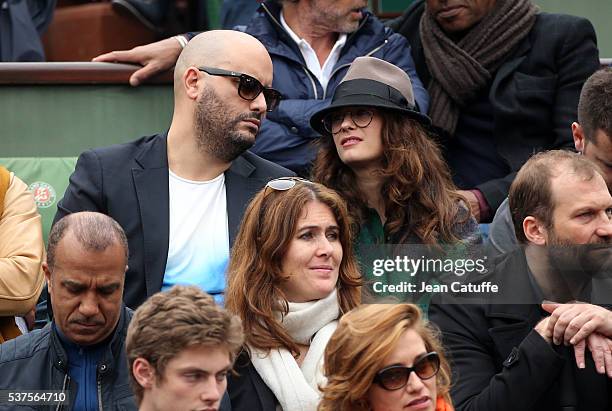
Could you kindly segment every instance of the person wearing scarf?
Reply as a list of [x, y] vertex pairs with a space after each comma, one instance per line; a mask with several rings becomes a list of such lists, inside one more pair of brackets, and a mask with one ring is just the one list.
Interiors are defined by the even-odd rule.
[[320, 396], [318, 387], [326, 382], [322, 372], [324, 350], [330, 338], [337, 326], [337, 320], [340, 314], [336, 289], [330, 295], [323, 299], [317, 301], [301, 303], [289, 303], [289, 311], [284, 317], [277, 313], [284, 328], [296, 343], [310, 347], [300, 366], [287, 349], [282, 348], [266, 351], [251, 347], [251, 360], [258, 373], [277, 398], [283, 410], [315, 410], [318, 404]]
[[573, 147], [571, 131], [566, 125], [575, 120], [579, 94], [583, 83], [600, 66], [595, 33], [590, 22], [584, 18], [540, 12], [531, 0], [416, 0], [399, 19], [390, 22], [391, 27], [408, 38], [419, 76], [430, 92], [429, 116], [440, 135], [440, 141], [453, 175], [454, 181], [469, 202], [475, 216], [480, 222], [489, 222], [498, 207], [507, 196], [509, 187], [517, 171], [535, 151]]
[[226, 308], [241, 318], [245, 331], [245, 346], [235, 365], [236, 374], [229, 375], [228, 390], [233, 411], [316, 411], [320, 398], [319, 387], [326, 383], [322, 372], [324, 350], [342, 314], [359, 305], [361, 278], [351, 244], [350, 220], [346, 204], [336, 192], [320, 184], [293, 177], [271, 180], [264, 189], [258, 193], [248, 206], [233, 248], [228, 269], [228, 284], [226, 294]]

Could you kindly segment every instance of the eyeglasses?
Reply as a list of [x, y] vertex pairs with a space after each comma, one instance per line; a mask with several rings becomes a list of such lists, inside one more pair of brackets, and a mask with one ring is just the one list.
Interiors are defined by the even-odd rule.
[[299, 177], [281, 177], [276, 179], [270, 180], [266, 185], [264, 190], [270, 188], [276, 191], [286, 191], [292, 188], [299, 182], [305, 183], [312, 184], [312, 182], [306, 179]]
[[430, 352], [425, 355], [414, 363], [412, 367], [408, 367], [400, 365], [393, 365], [385, 368], [379, 371], [374, 378], [374, 382], [381, 386], [384, 390], [392, 391], [400, 389], [407, 385], [410, 375], [414, 371], [419, 378], [423, 380], [434, 377], [438, 373], [440, 366], [440, 360], [437, 352]]
[[207, 67], [198, 67], [199, 70], [210, 75], [219, 76], [238, 78], [239, 80], [238, 93], [241, 98], [251, 101], [255, 99], [263, 92], [267, 107], [268, 112], [275, 110], [282, 99], [281, 93], [274, 89], [263, 86], [260, 81], [253, 77], [246, 74], [217, 68]]
[[341, 111], [333, 112], [324, 117], [322, 121], [325, 130], [333, 134], [335, 134], [339, 132], [346, 115], [348, 114], [355, 125], [360, 128], [365, 128], [370, 124], [373, 118], [374, 112], [369, 109], [356, 109], [353, 111]]

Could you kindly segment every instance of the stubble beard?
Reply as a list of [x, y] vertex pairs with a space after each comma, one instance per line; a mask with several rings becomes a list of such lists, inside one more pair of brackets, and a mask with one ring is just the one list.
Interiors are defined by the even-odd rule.
[[213, 90], [209, 89], [205, 89], [202, 93], [196, 109], [195, 122], [196, 139], [199, 150], [204, 153], [209, 154], [224, 162], [231, 162], [247, 150], [252, 147], [255, 141], [255, 137], [238, 131], [238, 126], [241, 121], [250, 118], [256, 118], [261, 120], [261, 113], [249, 112], [241, 114], [231, 118], [233, 111], [230, 107], [221, 100]]
[[334, 32], [347, 34], [355, 32], [358, 28], [360, 24], [360, 20], [353, 20], [349, 18], [352, 9], [340, 14], [334, 9], [327, 9], [323, 7], [320, 7], [318, 3], [314, 3], [313, 7], [316, 15], [313, 19], [314, 21], [325, 22], [325, 26]]
[[612, 262], [612, 252], [610, 252], [610, 241], [605, 239], [599, 239], [591, 243], [583, 244], [576, 244], [569, 240], [558, 236], [554, 229], [551, 226], [549, 242], [549, 256], [551, 265], [556, 268], [557, 272], [566, 277], [566, 281], [575, 288], [586, 280], [610, 271]]

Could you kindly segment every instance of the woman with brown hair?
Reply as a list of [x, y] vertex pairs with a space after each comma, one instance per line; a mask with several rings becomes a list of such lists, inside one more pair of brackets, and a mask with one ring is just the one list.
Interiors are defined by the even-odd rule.
[[279, 407], [286, 411], [315, 410], [320, 398], [318, 388], [324, 381], [322, 370], [323, 351], [337, 324], [337, 319], [360, 303], [360, 276], [351, 243], [351, 225], [346, 205], [338, 194], [322, 185], [297, 178], [282, 178], [271, 181], [249, 204], [232, 250], [228, 272], [228, 286], [226, 292], [226, 307], [241, 318], [245, 331], [246, 348], [237, 361], [238, 375], [230, 377], [228, 389], [233, 410], [273, 410]]
[[325, 351], [324, 365], [327, 384], [322, 388], [323, 396], [318, 411], [396, 411], [453, 411], [449, 393], [451, 372], [436, 333], [422, 318], [418, 307], [412, 304], [373, 304], [362, 306], [343, 316]]
[[481, 241], [476, 222], [471, 216], [463, 198], [453, 185], [448, 168], [437, 145], [428, 133], [430, 119], [417, 110], [409, 77], [403, 70], [385, 61], [371, 57], [358, 57], [352, 64], [346, 76], [335, 91], [331, 105], [311, 117], [311, 126], [323, 135], [313, 171], [313, 179], [338, 191], [352, 207], [351, 214], [359, 229], [357, 244], [429, 244], [467, 242], [477, 243]]

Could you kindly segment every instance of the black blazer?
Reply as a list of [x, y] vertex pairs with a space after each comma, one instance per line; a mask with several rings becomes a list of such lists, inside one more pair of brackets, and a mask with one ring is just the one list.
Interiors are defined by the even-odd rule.
[[[453, 376], [451, 394], [456, 411], [609, 411], [612, 407], [612, 380], [596, 373], [592, 359], [587, 349], [586, 370], [577, 370], [572, 347], [552, 347], [534, 329], [535, 325], [547, 315], [537, 304], [497, 304], [492, 299], [490, 304], [431, 304], [429, 310], [429, 319], [441, 329], [444, 346], [450, 357]], [[537, 298], [529, 277], [530, 273], [523, 251], [519, 250], [499, 258], [491, 282], [500, 286], [500, 293], [513, 296], [512, 301], [521, 302], [534, 302]]]
[[[54, 219], [54, 223], [67, 214], [85, 210], [101, 212], [114, 218], [124, 228], [129, 244], [129, 268], [126, 274], [124, 300], [129, 307], [136, 308], [149, 296], [160, 290], [166, 265], [169, 239], [169, 209], [167, 141], [167, 133], [142, 138], [129, 143], [91, 150], [81, 153], [63, 198], [58, 204], [58, 211]], [[271, 179], [296, 174], [284, 168], [261, 158], [247, 151], [235, 160], [225, 174], [230, 248], [233, 243], [246, 206], [254, 195]]]
[[[505, 177], [485, 182], [477, 187], [494, 211], [507, 196], [510, 185], [517, 171], [533, 153], [545, 150], [574, 147], [570, 124], [577, 119], [577, 106], [581, 89], [585, 80], [599, 68], [599, 57], [594, 29], [591, 23], [585, 18], [559, 14], [539, 13], [531, 31], [499, 68], [495, 74], [489, 92], [489, 100], [493, 107], [494, 123], [494, 138], [499, 156], [505, 160], [512, 172]], [[410, 44], [418, 75], [426, 88], [432, 78], [426, 63], [419, 30], [420, 19], [424, 11], [424, 0], [419, 0], [412, 4], [403, 15], [388, 23], [394, 30], [406, 36]], [[441, 138], [442, 149], [447, 148], [448, 140]]]
[[234, 367], [235, 374], [230, 374], [228, 378], [228, 385], [227, 389], [230, 399], [232, 411], [275, 411], [277, 403], [276, 397], [260, 376], [252, 364], [246, 351], [242, 351], [236, 360]]

